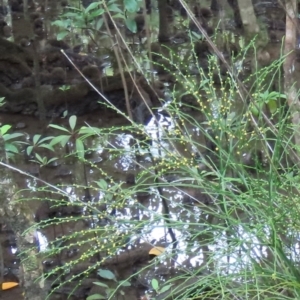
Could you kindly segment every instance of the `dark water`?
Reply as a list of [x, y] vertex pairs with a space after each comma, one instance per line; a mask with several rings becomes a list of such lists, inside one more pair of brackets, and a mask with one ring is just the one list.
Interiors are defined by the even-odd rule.
[[[124, 154], [115, 156], [105, 150], [101, 139], [94, 138], [88, 141], [93, 149], [87, 159], [98, 167], [85, 166], [71, 159], [63, 159], [65, 148], [56, 154], [61, 158], [50, 167], [40, 168], [26, 156], [24, 148], [13, 165], [62, 189], [72, 197], [76, 197], [84, 201], [88, 198], [97, 203], [102, 196], [98, 191], [84, 189], [82, 186], [88, 186], [103, 176], [100, 169], [113, 178], [115, 182], [124, 182], [129, 186], [133, 183], [132, 176], [136, 173], [137, 169], [130, 144], [130, 133], [119, 130], [114, 137], [108, 140], [117, 148], [125, 150]], [[68, 126], [68, 120], [60, 118], [65, 107], [51, 106], [50, 114], [55, 113], [59, 116], [53, 120], [39, 121], [37, 117], [27, 115], [35, 115], [36, 105], [32, 108], [28, 108], [28, 103], [22, 103], [20, 110], [17, 105], [12, 106], [18, 114], [1, 113], [0, 118], [2, 124], [11, 124], [15, 132], [23, 132], [29, 141], [35, 134], [41, 134], [45, 136], [58, 134], [47, 126], [52, 123]], [[261, 9], [259, 2], [255, 8], [262, 21], [268, 27], [268, 31], [271, 36], [270, 42], [263, 47], [258, 54], [259, 64], [266, 65], [279, 56], [281, 46], [280, 41], [284, 33], [281, 23], [276, 21], [283, 11], [269, 2]], [[97, 127], [108, 128], [129, 124], [123, 118], [112, 112], [98, 108], [92, 113], [94, 106], [80, 106], [77, 101], [74, 112], [81, 112], [78, 122], [79, 127], [87, 124]], [[180, 204], [183, 200], [188, 204], [193, 205], [193, 197], [205, 202], [210, 202], [211, 198], [204, 194], [195, 195], [195, 190], [179, 190], [165, 189], [165, 194], [175, 204], [170, 213], [190, 222], [197, 222], [201, 215], [201, 210], [195, 206], [193, 216]], [[14, 237], [7, 226], [3, 223], [0, 234], [4, 267], [5, 280], [18, 281], [19, 260], [16, 254], [16, 247]], [[149, 211], [161, 212], [162, 208], [157, 196], [150, 191], [138, 195], [140, 201], [146, 208], [137, 208], [133, 205], [119, 210], [115, 213], [118, 219], [126, 218], [134, 220], [144, 220], [150, 217]], [[46, 244], [61, 236], [93, 227], [93, 221], [89, 219], [89, 224], [84, 220], [49, 226], [37, 233], [40, 248], [48, 249]], [[80, 84], [81, 77], [73, 70], [68, 70], [66, 80], [63, 74], [61, 80], [53, 75], [53, 68], [61, 68], [62, 61], [60, 56], [57, 62], [53, 57], [45, 63], [45, 90], [63, 84]], [[90, 64], [96, 64], [102, 72], [103, 68], [112, 65], [112, 67], [103, 70], [109, 74], [116, 64], [112, 51], [108, 51], [106, 45], [108, 40], [104, 40], [102, 49], [97, 49], [93, 54], [89, 53], [91, 60], [81, 60], [74, 54], [75, 59], [85, 67]], [[48, 202], [36, 201], [30, 201], [30, 207], [37, 220], [43, 220], [50, 216], [60, 216], [81, 215], [83, 211], [77, 211], [76, 207], [66, 208], [61, 210], [51, 209]], [[30, 22], [24, 20], [22, 10], [15, 9], [13, 13], [13, 23], [15, 42], [19, 44], [28, 41], [28, 32], [32, 30]], [[59, 264], [68, 262], [88, 250], [88, 245], [65, 250], [59, 255], [53, 256], [44, 260], [44, 269], [50, 269]], [[52, 37], [54, 31], [50, 24], [63, 9], [60, 1], [49, 1], [49, 7], [44, 15], [42, 5], [30, 8], [32, 13], [35, 9], [44, 16], [43, 25], [47, 30], [48, 37]], [[20, 189], [29, 189], [21, 195], [25, 198], [30, 198], [41, 184], [35, 178], [29, 178], [14, 172], [14, 179]], [[232, 20], [232, 12], [226, 4], [225, 11], [221, 13], [223, 18], [220, 27], [227, 30], [232, 38], [234, 44], [238, 44], [240, 31], [236, 27]], [[173, 30], [174, 38], [170, 46], [183, 56], [188, 52], [189, 44], [180, 43], [187, 37], [179, 31], [175, 24]], [[146, 53], [145, 36], [134, 36], [133, 49], [136, 53]], [[0, 299], [22, 299], [21, 288], [16, 288], [10, 291], [0, 291]], [[45, 32], [41, 32], [38, 17], [35, 21], [35, 34], [41, 34], [37, 50], [43, 52], [43, 46], [46, 42]], [[153, 229], [144, 240], [165, 240], [166, 233], [162, 230]], [[157, 78], [164, 82], [163, 88], [167, 92], [171, 83], [170, 74], [160, 74]], [[126, 298], [116, 297], [113, 299], [137, 299], [136, 289], [128, 289]], [[67, 288], [54, 295], [52, 299], [66, 299], [69, 291]], [[12, 93], [19, 93], [19, 77], [16, 83], [6, 82], [11, 88], [16, 90]], [[183, 240], [186, 238], [184, 230], [176, 230], [177, 236]], [[219, 15], [210, 21], [210, 26], [215, 27], [219, 21]], [[47, 192], [39, 192], [37, 197], [46, 199], [50, 197]], [[199, 144], [205, 143], [202, 137], [193, 132], [195, 138], [199, 139]], [[123, 270], [119, 277], [125, 277], [133, 273]], [[84, 100], [93, 101], [91, 94], [85, 93]], [[84, 299], [89, 292], [84, 295], [78, 295], [71, 299]], [[203, 259], [200, 255], [193, 258], [199, 263]], [[96, 59], [105, 55], [109, 57], [106, 61]], [[149, 283], [145, 274], [144, 283], [147, 289]], [[237, 102], [235, 110], [239, 111], [241, 103]], [[217, 32], [216, 43], [222, 34]], [[142, 161], [145, 167], [151, 164], [146, 161]], [[112, 209], [106, 206], [98, 209], [106, 210]], [[153, 9], [153, 20], [158, 17]], [[156, 152], [155, 142], [151, 151]], [[193, 62], [190, 67], [190, 72], [193, 73]], [[166, 145], [167, 149], [172, 149], [173, 145]], [[93, 284], [89, 282], [86, 287], [91, 288]], [[53, 54], [48, 49], [47, 55]], [[27, 76], [25, 67], [23, 75]], [[15, 98], [9, 93], [8, 97]], [[68, 111], [72, 115], [72, 108]], [[183, 261], [188, 257], [181, 257]], [[130, 42], [132, 37], [127, 37]], [[195, 128], [190, 128], [192, 133]]]

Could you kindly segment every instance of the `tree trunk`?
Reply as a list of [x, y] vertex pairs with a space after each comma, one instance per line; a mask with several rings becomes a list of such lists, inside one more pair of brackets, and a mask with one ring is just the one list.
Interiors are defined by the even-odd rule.
[[167, 0], [160, 0], [158, 1], [159, 17], [159, 28], [158, 41], [162, 43], [167, 42], [169, 41], [170, 37], [168, 19], [168, 15], [167, 10], [168, 6], [167, 4]]
[[291, 120], [294, 127], [294, 137], [296, 146], [300, 147], [300, 130], [299, 126], [300, 122], [300, 103], [297, 95], [297, 91], [295, 85], [296, 80], [294, 63], [295, 61], [295, 53], [297, 30], [297, 0], [286, 0], [286, 31], [284, 53], [287, 57], [285, 58], [283, 67], [284, 69], [284, 76], [285, 80], [284, 84], [285, 92], [287, 98], [287, 102], [290, 108], [291, 116]]
[[252, 2], [252, 0], [237, 0], [236, 3], [238, 7], [240, 15], [241, 20], [246, 34], [249, 37], [253, 37], [253, 35], [258, 33], [259, 31], [259, 27], [257, 21]]

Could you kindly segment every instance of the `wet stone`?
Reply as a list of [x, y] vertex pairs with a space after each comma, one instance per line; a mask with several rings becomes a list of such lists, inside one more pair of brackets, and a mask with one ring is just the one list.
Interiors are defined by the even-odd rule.
[[27, 172], [28, 173], [34, 176], [38, 176], [40, 172], [40, 169], [38, 165], [32, 165], [28, 167]]
[[54, 176], [54, 178], [64, 177], [68, 177], [68, 176], [72, 175], [72, 170], [69, 169], [65, 167], [61, 167], [59, 170], [58, 169]]
[[127, 174], [126, 179], [126, 183], [129, 184], [135, 184], [135, 175], [131, 173], [129, 174]]
[[50, 168], [56, 168], [60, 166], [61, 164], [62, 163], [58, 160], [54, 160], [56, 161], [53, 161], [46, 165], [45, 167]]
[[90, 162], [93, 164], [98, 164], [102, 162], [103, 160], [103, 158], [99, 156], [100, 157], [97, 157], [91, 160]]
[[74, 249], [69, 249], [66, 254], [68, 258], [71, 258], [75, 256], [79, 253], [79, 249], [77, 248], [72, 248]]
[[15, 126], [14, 128], [17, 129], [24, 129], [28, 126], [23, 122], [18, 122]]

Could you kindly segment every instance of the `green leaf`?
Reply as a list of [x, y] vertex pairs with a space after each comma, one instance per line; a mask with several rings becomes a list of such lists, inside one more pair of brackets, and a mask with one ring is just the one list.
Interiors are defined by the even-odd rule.
[[154, 278], [151, 280], [151, 285], [154, 290], [158, 290], [159, 286], [159, 285], [158, 281]]
[[52, 26], [63, 27], [64, 29], [66, 22], [62, 20], [57, 20], [51, 23]]
[[50, 150], [50, 151], [54, 151], [54, 147], [53, 149], [52, 145], [48, 144], [43, 144], [39, 145], [40, 148], [44, 148]]
[[113, 198], [113, 194], [111, 193], [107, 193], [105, 194], [105, 198], [107, 201], [111, 201]]
[[101, 282], [93, 282], [93, 284], [106, 288], [108, 288], [110, 287], [106, 284]]
[[0, 107], [4, 105], [5, 103], [5, 97], [0, 97]]
[[102, 299], [106, 299], [108, 298], [99, 294], [94, 294], [92, 295], [87, 297], [86, 300], [93, 300]]
[[89, 11], [99, 7], [99, 4], [102, 2], [100, 1], [96, 2], [93, 2], [85, 9], [85, 13], [88, 13]]
[[131, 32], [135, 33], [137, 32], [137, 28], [136, 21], [133, 19], [127, 19], [126, 18], [125, 23], [127, 27]]
[[21, 133], [13, 133], [11, 134], [7, 134], [3, 136], [3, 139], [6, 141], [19, 137], [23, 136], [23, 134]]
[[170, 284], [163, 286], [159, 292], [162, 293], [163, 293], [169, 290], [173, 285], [174, 284]]
[[118, 13], [114, 15], [114, 19], [119, 19], [117, 18], [122, 19], [126, 19], [124, 13], [122, 12], [123, 13]]
[[33, 144], [37, 144], [38, 141], [41, 136], [40, 134], [37, 134], [33, 136]]
[[77, 120], [77, 116], [73, 115], [69, 118], [69, 124], [72, 131], [74, 131], [74, 129], [76, 125]]
[[61, 136], [54, 137], [50, 143], [51, 146], [53, 146], [60, 143], [63, 147], [66, 145], [70, 138], [70, 135], [59, 135]]
[[[78, 18], [79, 14], [74, 12], [67, 12], [63, 14], [62, 17], [65, 18]], [[54, 21], [52, 24], [53, 26]], [[62, 27], [61, 25], [60, 27]]]
[[29, 156], [31, 153], [33, 149], [33, 146], [28, 146], [26, 150], [27, 155]]
[[114, 3], [108, 6], [108, 10], [112, 12], [116, 12], [119, 13], [124, 14], [124, 11], [123, 11], [119, 8], [117, 4]]
[[100, 135], [102, 130], [100, 128], [94, 127], [90, 127], [82, 126], [79, 131], [79, 134], [81, 135], [85, 134], [86, 135], [92, 136], [95, 135]]
[[125, 9], [132, 13], [137, 12], [138, 8], [138, 4], [136, 0], [124, 0], [124, 3]]
[[69, 31], [62, 31], [58, 33], [57, 36], [57, 40], [59, 41], [64, 39], [69, 33]]
[[10, 125], [4, 125], [0, 127], [0, 131], [1, 135], [2, 135], [6, 134], [8, 130], [13, 126]]
[[264, 105], [264, 103], [256, 103], [254, 106], [254, 103], [251, 107], [251, 111], [253, 115], [258, 116], [260, 116], [258, 115], [262, 112]]
[[277, 102], [276, 100], [270, 100], [267, 105], [268, 106], [270, 111], [272, 114], [275, 113], [278, 107]]
[[53, 124], [50, 124], [49, 127], [54, 128], [59, 130], [64, 131], [68, 133], [70, 133], [69, 130], [68, 130], [65, 128], [61, 126]]
[[5, 149], [7, 152], [16, 153], [16, 154], [19, 153], [19, 152], [18, 148], [14, 145], [10, 143], [6, 144], [5, 145]]
[[42, 163], [44, 162], [44, 159], [37, 153], [35, 153], [35, 155], [36, 159]]
[[80, 158], [84, 159], [84, 145], [82, 141], [83, 140], [77, 139], [76, 139], [76, 150], [77, 154], [79, 157]]
[[99, 269], [98, 271], [98, 275], [103, 278], [110, 280], [114, 280], [116, 279], [114, 274], [109, 270]]
[[89, 18], [90, 17], [93, 19], [102, 15], [103, 15], [104, 11], [103, 9], [99, 9], [95, 11], [94, 11], [89, 14]]
[[96, 182], [101, 189], [103, 190], [107, 190], [108, 186], [106, 181], [103, 179], [98, 180], [100, 181], [96, 181]]
[[52, 158], [48, 160], [48, 164], [56, 160], [59, 160], [57, 159], [59, 158], [56, 157]]
[[49, 140], [53, 139], [53, 137], [52, 136], [48, 136], [48, 137], [43, 138], [38, 142], [41, 143], [42, 143]]
[[63, 113], [63, 118], [65, 118], [68, 114], [68, 110], [65, 110]]
[[99, 18], [97, 21], [95, 26], [96, 30], [100, 30], [103, 25], [104, 21], [104, 19], [103, 18]]
[[131, 286], [130, 282], [126, 281], [122, 281], [121, 283], [120, 281], [120, 285], [124, 287], [128, 287]]

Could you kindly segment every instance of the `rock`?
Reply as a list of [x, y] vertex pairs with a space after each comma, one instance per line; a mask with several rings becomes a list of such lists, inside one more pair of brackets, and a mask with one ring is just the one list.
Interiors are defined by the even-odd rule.
[[28, 126], [23, 122], [18, 122], [14, 127], [14, 129], [24, 129]]
[[58, 170], [57, 171], [54, 176], [54, 178], [61, 178], [71, 176], [73, 172], [71, 172], [73, 171], [69, 169], [64, 166], [63, 166]]

